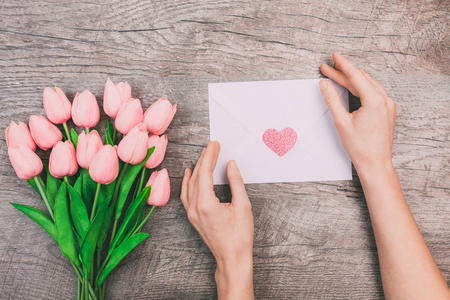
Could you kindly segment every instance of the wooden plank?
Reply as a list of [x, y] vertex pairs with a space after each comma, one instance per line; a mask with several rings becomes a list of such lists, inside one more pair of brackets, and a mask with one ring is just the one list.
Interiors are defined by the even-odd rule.
[[[89, 89], [101, 98], [105, 80], [108, 75], [115, 81], [128, 80], [133, 88], [133, 96], [140, 98], [146, 107], [161, 96], [166, 96], [180, 108], [168, 132], [170, 144], [163, 167], [167, 167], [171, 176], [172, 196], [168, 206], [157, 210], [145, 230], [152, 236], [129, 255], [108, 280], [107, 299], [210, 299], [216, 297], [214, 278], [214, 259], [186, 218], [179, 196], [182, 172], [185, 167], [192, 167], [209, 138], [207, 82], [307, 78], [319, 78], [319, 64], [329, 62], [332, 50], [340, 51], [380, 81], [399, 105], [394, 148], [394, 160], [408, 201], [427, 242], [446, 280], [450, 283], [450, 221], [447, 217], [450, 212], [450, 87], [448, 26], [450, 3], [445, 1], [293, 1], [197, 1], [177, 0], [135, 1], [105, 3], [50, 1], [3, 1], [0, 10], [0, 128], [5, 128], [11, 120], [25, 120], [31, 114], [43, 114], [42, 91], [45, 86], [59, 85], [72, 97], [78, 91]], [[247, 185], [255, 219], [255, 292], [258, 299], [309, 298], [314, 299], [379, 299], [383, 296], [374, 238], [361, 187], [356, 173], [352, 182], [290, 183]], [[15, 176], [9, 165], [4, 133], [0, 130], [0, 299], [74, 299], [76, 283], [72, 268], [43, 230], [13, 208], [8, 202], [13, 201], [44, 208], [35, 192]], [[215, 192], [225, 201], [230, 196], [228, 187], [218, 187]]]

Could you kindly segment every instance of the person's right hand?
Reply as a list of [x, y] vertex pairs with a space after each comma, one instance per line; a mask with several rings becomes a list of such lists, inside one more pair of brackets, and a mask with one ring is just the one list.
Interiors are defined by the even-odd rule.
[[392, 167], [392, 148], [396, 115], [397, 114], [395, 102], [386, 93], [385, 88], [363, 70], [354, 67], [345, 57], [334, 51], [333, 56], [335, 68], [322, 63], [321, 70], [323, 74], [349, 90], [352, 94], [361, 99], [361, 108], [349, 114], [344, 107], [334, 86], [325, 80], [320, 80], [320, 87], [326, 103], [330, 111], [341, 142], [359, 173], [376, 168]]

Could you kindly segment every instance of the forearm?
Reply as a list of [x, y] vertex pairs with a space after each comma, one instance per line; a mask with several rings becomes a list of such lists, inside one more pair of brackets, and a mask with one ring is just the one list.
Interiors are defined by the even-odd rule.
[[253, 282], [253, 263], [251, 258], [241, 263], [229, 263], [225, 264], [219, 263], [216, 270], [215, 277], [217, 286], [218, 300], [239, 299], [254, 299]]
[[450, 295], [449, 289], [436, 264], [416, 224], [408, 205], [402, 192], [398, 176], [391, 164], [367, 169], [359, 169], [358, 173], [360, 177], [369, 210], [377, 246], [379, 260], [384, 292], [387, 299], [447, 299]]

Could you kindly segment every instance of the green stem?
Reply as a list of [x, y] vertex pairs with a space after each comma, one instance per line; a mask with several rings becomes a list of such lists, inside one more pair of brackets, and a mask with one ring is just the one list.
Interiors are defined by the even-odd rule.
[[114, 126], [113, 124], [114, 129], [113, 134], [113, 142], [115, 145], [117, 133], [117, 130], [115, 126], [115, 120], [114, 122]]
[[87, 135], [88, 134], [90, 133], [90, 128], [86, 127], [85, 130]]
[[78, 266], [76, 266], [71, 262], [72, 265], [76, 273], [79, 280], [82, 280], [81, 272], [80, 271], [77, 267]]
[[108, 254], [103, 263], [98, 273], [95, 281], [97, 282], [102, 272], [106, 266], [109, 261], [109, 260], [111, 256], [112, 255]]
[[81, 291], [81, 283], [79, 279], [77, 281], [77, 300], [80, 300], [81, 299], [80, 295]]
[[90, 220], [91, 224], [95, 215], [96, 210], [99, 196], [100, 195], [101, 185], [100, 183], [97, 183], [97, 185], [94, 200], [93, 206], [91, 214]]
[[51, 207], [48, 201], [47, 196], [43, 189], [44, 184], [40, 175], [38, 175], [34, 177], [34, 180], [41, 196], [45, 204], [52, 219], [54, 221], [53, 209]]
[[111, 235], [109, 247], [111, 247], [113, 243], [113, 241], [115, 236], [118, 223], [118, 219], [115, 219], [113, 227], [113, 230]]
[[140, 232], [140, 231], [143, 226], [148, 220], [155, 208], [155, 206], [152, 206], [151, 210], [149, 212], [146, 217], [140, 224], [133, 232], [131, 235], [132, 236], [137, 233]]
[[88, 279], [85, 278], [84, 280], [85, 288], [85, 295], [84, 295], [86, 300], [89, 300], [89, 290], [88, 285], [89, 287], [89, 283]]
[[[112, 204], [110, 205], [115, 205], [115, 202], [117, 198], [121, 183], [122, 180], [124, 176], [129, 165], [128, 163], [125, 163], [123, 166], [119, 176], [116, 183], [113, 194], [111, 202]], [[112, 234], [111, 233], [110, 246], [111, 246], [115, 236], [117, 227], [118, 219], [115, 219]]]
[[141, 176], [139, 184], [138, 189], [137, 195], [139, 195], [142, 190], [143, 183], [145, 179], [146, 174], [146, 170], [147, 170], [144, 166], [141, 172]]
[[105, 279], [102, 284], [101, 287], [101, 292], [100, 290], [101, 294], [101, 299], [104, 300], [105, 296], [105, 289], [106, 283], [106, 279]]
[[97, 300], [97, 298], [95, 294], [95, 292], [90, 284], [88, 285], [88, 289], [92, 299], [95, 300]]
[[85, 289], [86, 287], [84, 283], [84, 278], [81, 282], [81, 299], [85, 299]]
[[123, 166], [116, 183], [113, 194], [111, 202], [113, 206], [114, 205], [120, 188], [121, 182], [129, 165], [128, 163], [125, 163]]
[[66, 123], [63, 123], [63, 125], [65, 132], [67, 136], [67, 139], [71, 142], [72, 142], [70, 133], [68, 127]]

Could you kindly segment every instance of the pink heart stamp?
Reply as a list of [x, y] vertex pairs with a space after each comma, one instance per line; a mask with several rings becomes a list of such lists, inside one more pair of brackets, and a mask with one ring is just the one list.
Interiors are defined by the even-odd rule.
[[291, 128], [287, 127], [280, 131], [278, 131], [275, 129], [269, 129], [265, 131], [262, 138], [264, 143], [272, 150], [281, 157], [287, 153], [296, 143], [297, 139], [297, 134], [295, 130]]

